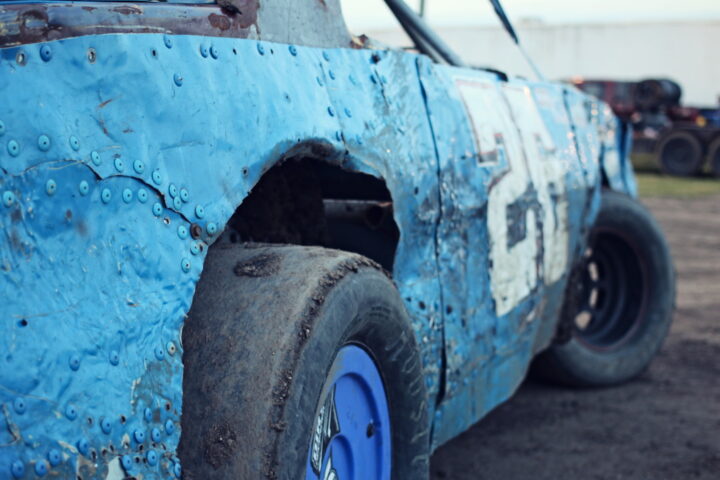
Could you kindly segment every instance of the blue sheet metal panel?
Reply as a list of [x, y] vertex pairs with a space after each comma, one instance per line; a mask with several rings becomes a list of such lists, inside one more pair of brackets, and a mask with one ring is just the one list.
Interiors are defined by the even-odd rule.
[[[321, 66], [334, 116], [338, 119], [339, 129], [335, 135], [342, 140], [346, 150], [345, 166], [354, 170], [369, 171], [385, 180], [394, 200], [394, 215], [401, 232], [401, 237], [395, 257], [393, 276], [412, 320], [421, 346], [428, 390], [432, 399], [438, 393], [442, 359], [442, 327], [440, 285], [436, 256], [435, 233], [440, 210], [435, 149], [417, 70], [418, 57], [395, 51], [364, 52], [361, 56], [354, 50], [339, 49], [324, 53]], [[434, 408], [432, 400], [429, 407]]]
[[[630, 156], [632, 148], [632, 134], [630, 129], [614, 116], [609, 106], [587, 95], [572, 87], [566, 87], [566, 98], [568, 107], [575, 126], [576, 137], [582, 162], [587, 166], [586, 171], [589, 176], [602, 174], [607, 182], [609, 188], [637, 198], [637, 187]], [[595, 167], [593, 161], [596, 157], [600, 159], [600, 167]]]
[[[592, 189], [579, 160], [561, 87], [517, 81], [506, 83], [489, 73], [440, 67], [421, 70], [439, 156], [442, 211], [438, 234], [438, 248], [445, 308], [446, 384], [445, 395], [435, 417], [433, 447], [461, 432], [495, 406], [510, 396], [523, 377], [532, 354], [547, 345], [552, 337], [563, 295], [567, 270], [575, 257], [584, 232], [594, 218], [588, 214]], [[493, 241], [511, 241], [514, 229], [520, 230], [530, 244], [536, 242], [531, 236], [534, 225], [527, 218], [535, 218], [544, 250], [494, 255]], [[512, 292], [511, 277], [524, 275], [512, 256], [538, 263], [527, 267], [545, 278], [526, 291]], [[504, 294], [515, 295], [511, 304], [503, 299]], [[497, 195], [499, 188], [507, 189], [507, 194]], [[501, 186], [509, 180], [517, 184]]]
[[[7, 100], [0, 107], [0, 161], [3, 203], [0, 207], [0, 289], [8, 300], [1, 305], [0, 390], [0, 479], [25, 470], [25, 479], [44, 469], [59, 473], [77, 472], [84, 478], [122, 478], [123, 472], [146, 479], [165, 478], [180, 471], [175, 452], [178, 440], [182, 377], [180, 330], [202, 268], [204, 255], [238, 205], [266, 170], [288, 151], [320, 145], [328, 160], [368, 173], [384, 175], [397, 206], [395, 212], [401, 235], [394, 272], [422, 344], [430, 392], [438, 392], [441, 328], [438, 274], [434, 260], [435, 230], [439, 210], [433, 142], [417, 73], [417, 57], [399, 52], [373, 57], [373, 52], [353, 50], [321, 50], [243, 40], [153, 35], [107, 35], [85, 37], [0, 50], [0, 89]], [[91, 47], [97, 55], [89, 62]]]

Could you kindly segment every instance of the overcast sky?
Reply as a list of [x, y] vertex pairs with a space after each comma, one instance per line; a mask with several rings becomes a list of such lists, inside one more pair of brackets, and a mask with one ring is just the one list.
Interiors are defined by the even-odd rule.
[[[658, 20], [720, 20], [720, 0], [503, 0], [504, 7], [513, 21], [519, 22], [523, 19], [539, 20], [550, 23], [653, 21]], [[457, 25], [486, 25], [496, 21], [488, 0], [426, 0], [428, 18], [432, 24], [440, 26]], [[394, 26], [395, 21], [382, 0], [341, 0], [347, 22], [354, 33], [376, 29], [382, 29]], [[405, 0], [412, 6], [417, 6], [420, 0]]]

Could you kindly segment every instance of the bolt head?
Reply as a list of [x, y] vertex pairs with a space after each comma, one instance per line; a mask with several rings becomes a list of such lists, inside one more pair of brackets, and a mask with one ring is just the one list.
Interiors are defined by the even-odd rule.
[[49, 45], [44, 45], [40, 47], [40, 55], [42, 60], [46, 62], [50, 61], [52, 57], [52, 51]]

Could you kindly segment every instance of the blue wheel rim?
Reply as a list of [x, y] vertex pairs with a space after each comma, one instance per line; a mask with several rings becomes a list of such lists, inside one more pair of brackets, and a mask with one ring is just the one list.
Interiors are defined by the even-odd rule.
[[316, 409], [306, 466], [306, 480], [364, 480], [369, 479], [390, 480], [391, 470], [391, 436], [389, 410], [382, 378], [373, 360], [366, 351], [356, 345], [346, 345], [338, 352], [326, 380]]

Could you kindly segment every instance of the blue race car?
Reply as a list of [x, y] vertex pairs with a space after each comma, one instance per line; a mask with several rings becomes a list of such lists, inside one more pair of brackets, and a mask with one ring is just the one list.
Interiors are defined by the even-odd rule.
[[[401, 0], [386, 0], [418, 51], [392, 50], [348, 33], [337, 0], [200, 0], [194, 4], [173, 0], [164, 3], [0, 1], [0, 405], [0, 479], [234, 479], [411, 480], [427, 478], [430, 453], [511, 396], [530, 368], [549, 380], [577, 386], [607, 386], [631, 379], [647, 366], [669, 330], [674, 298], [674, 276], [669, 251], [657, 224], [636, 200], [636, 186], [628, 158], [630, 131], [601, 103], [566, 85], [510, 77], [496, 70], [468, 68]], [[498, 1], [492, 3], [515, 42], [516, 36]]]

